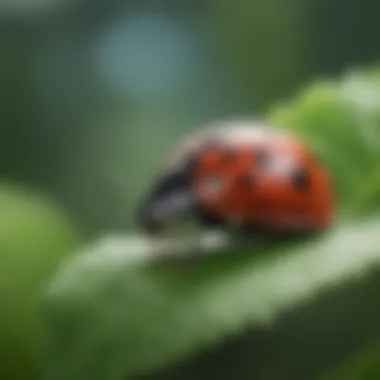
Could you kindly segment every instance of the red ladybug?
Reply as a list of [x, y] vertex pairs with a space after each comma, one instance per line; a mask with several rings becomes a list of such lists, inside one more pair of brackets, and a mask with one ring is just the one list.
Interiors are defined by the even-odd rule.
[[220, 227], [245, 230], [253, 233], [264, 231], [271, 233], [297, 234], [322, 230], [328, 227], [332, 220], [332, 192], [328, 175], [307, 146], [296, 137], [286, 132], [250, 123], [228, 123], [217, 128], [209, 128], [183, 141], [169, 156], [169, 160], [138, 209], [139, 222], [146, 231], [159, 231], [165, 228], [167, 223], [191, 216], [207, 227]]

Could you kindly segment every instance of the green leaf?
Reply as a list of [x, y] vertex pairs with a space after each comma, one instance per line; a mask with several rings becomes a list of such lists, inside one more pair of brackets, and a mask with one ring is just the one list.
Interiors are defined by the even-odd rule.
[[65, 214], [52, 202], [45, 198], [19, 186], [1, 183], [0, 188], [0, 302], [1, 306], [0, 319], [0, 379], [25, 380], [23, 379], [37, 380], [41, 378], [42, 362], [42, 343], [40, 309], [40, 299], [54, 272], [65, 256], [71, 254], [79, 240], [76, 232]]
[[362, 352], [356, 357], [345, 363], [341, 365], [334, 371], [327, 376], [323, 376], [320, 380], [378, 380], [380, 377], [380, 346], [378, 343], [372, 345], [372, 347], [366, 349]]
[[335, 227], [325, 235], [307, 241], [290, 243], [267, 248], [232, 251], [191, 260], [166, 261], [160, 258], [161, 247], [152, 245], [142, 237], [106, 238], [88, 248], [65, 267], [56, 278], [50, 290], [47, 305], [49, 368], [50, 378], [56, 380], [122, 380], [143, 372], [151, 372], [193, 354], [203, 347], [217, 344], [225, 338], [254, 327], [275, 327], [280, 317], [322, 294], [359, 278], [363, 278], [380, 265], [380, 249], [378, 245], [380, 218], [376, 212], [380, 204], [379, 193], [380, 132], [379, 127], [380, 91], [366, 74], [350, 73], [338, 82], [327, 81], [318, 83], [302, 93], [294, 102], [273, 112], [269, 119], [298, 133], [309, 142], [331, 173], [336, 189], [339, 208], [339, 218]]
[[50, 296], [50, 317], [53, 323], [52, 328], [53, 340], [49, 350], [53, 358], [53, 379], [101, 379], [114, 380], [142, 371], [156, 368], [192, 352], [203, 345], [218, 342], [223, 336], [238, 332], [248, 325], [271, 325], [281, 313], [329, 288], [358, 276], [364, 276], [372, 266], [380, 264], [380, 251], [377, 244], [380, 227], [380, 218], [365, 222], [338, 227], [323, 238], [259, 257], [248, 251], [239, 256], [217, 257], [199, 263], [188, 271], [171, 274], [170, 270], [158, 266], [155, 257], [134, 261], [130, 255], [137, 252], [129, 240], [107, 239], [81, 255], [63, 271], [53, 284]]

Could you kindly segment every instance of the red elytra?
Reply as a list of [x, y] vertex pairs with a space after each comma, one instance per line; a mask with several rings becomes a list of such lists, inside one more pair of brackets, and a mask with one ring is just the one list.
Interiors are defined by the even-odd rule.
[[200, 139], [198, 146], [194, 140], [187, 147], [193, 149], [183, 150], [186, 155], [198, 148], [192, 174], [192, 187], [200, 203], [211, 212], [223, 218], [239, 220], [243, 223], [278, 229], [321, 229], [326, 227], [332, 222], [332, 192], [329, 178], [325, 168], [314, 158], [310, 149], [295, 136], [280, 131], [257, 128], [227, 128], [207, 141]]

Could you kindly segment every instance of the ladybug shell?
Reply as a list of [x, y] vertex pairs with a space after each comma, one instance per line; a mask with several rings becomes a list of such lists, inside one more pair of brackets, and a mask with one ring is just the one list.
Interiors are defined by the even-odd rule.
[[192, 190], [200, 205], [211, 214], [223, 219], [266, 229], [291, 231], [324, 229], [332, 222], [332, 193], [328, 176], [321, 164], [314, 157], [308, 147], [294, 136], [280, 131], [267, 128], [256, 128], [240, 126], [210, 130], [186, 141], [171, 157], [171, 162], [177, 163], [192, 156], [194, 161], [190, 175], [190, 182]]

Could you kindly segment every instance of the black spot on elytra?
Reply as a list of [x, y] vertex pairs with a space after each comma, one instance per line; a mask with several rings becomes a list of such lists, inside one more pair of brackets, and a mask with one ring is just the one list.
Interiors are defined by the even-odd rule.
[[310, 182], [309, 177], [305, 171], [301, 169], [297, 169], [299, 170], [295, 170], [290, 179], [292, 184], [294, 188], [298, 190], [303, 191], [307, 190], [309, 187]]

